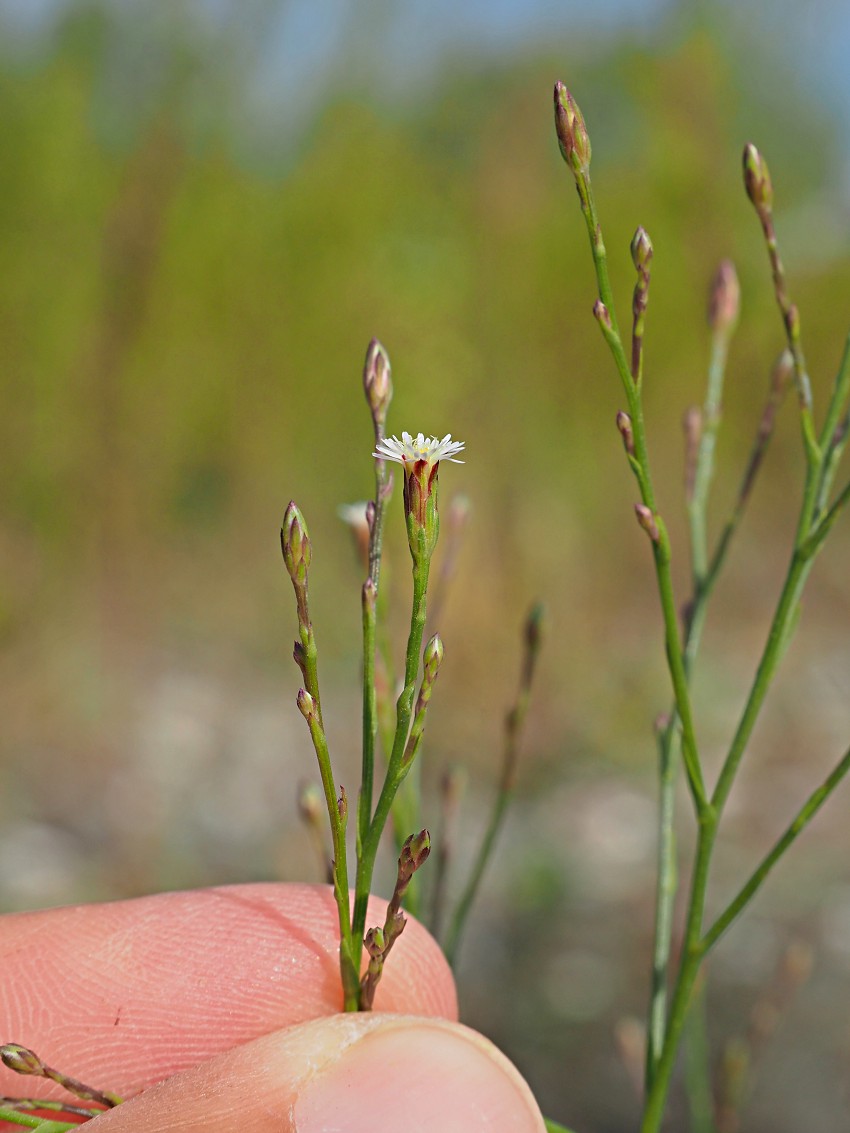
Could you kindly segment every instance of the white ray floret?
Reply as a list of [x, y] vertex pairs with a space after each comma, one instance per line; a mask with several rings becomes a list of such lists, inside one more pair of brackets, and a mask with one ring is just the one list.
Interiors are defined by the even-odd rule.
[[406, 466], [423, 461], [430, 465], [446, 460], [457, 463], [465, 463], [456, 458], [456, 454], [464, 450], [465, 443], [451, 440], [451, 434], [447, 434], [442, 440], [432, 437], [427, 438], [420, 432], [414, 438], [409, 432], [402, 432], [401, 440], [395, 437], [382, 439], [378, 442], [373, 456], [379, 459], [394, 461]]

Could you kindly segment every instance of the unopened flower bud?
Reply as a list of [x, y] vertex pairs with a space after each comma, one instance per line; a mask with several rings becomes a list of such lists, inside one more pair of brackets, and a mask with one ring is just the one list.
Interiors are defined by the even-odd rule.
[[651, 509], [642, 503], [635, 505], [635, 513], [639, 524], [642, 528], [649, 536], [653, 543], [659, 543], [659, 531], [656, 520]]
[[34, 1052], [19, 1044], [10, 1043], [0, 1046], [0, 1059], [7, 1068], [19, 1074], [43, 1076], [45, 1068], [43, 1063]]
[[635, 267], [638, 271], [644, 272], [648, 270], [653, 256], [653, 247], [647, 232], [643, 226], [639, 226], [634, 235], [630, 247], [632, 259]]
[[720, 264], [713, 278], [710, 290], [708, 310], [708, 323], [711, 330], [716, 333], [729, 333], [737, 323], [740, 304], [740, 287], [735, 267], [731, 260], [725, 258]]
[[743, 153], [743, 165], [745, 188], [751, 201], [760, 215], [770, 213], [773, 202], [773, 195], [772, 184], [767, 164], [760, 152], [751, 142], [745, 146]]
[[380, 958], [385, 949], [386, 945], [385, 935], [382, 927], [375, 927], [368, 930], [364, 937], [364, 945], [369, 955], [374, 959]]
[[435, 679], [444, 655], [444, 647], [439, 634], [434, 634], [425, 647], [423, 658], [423, 679], [432, 684]]
[[285, 565], [294, 584], [302, 588], [307, 582], [307, 572], [311, 559], [311, 544], [303, 516], [294, 502], [290, 502], [286, 510], [281, 530], [281, 544]]
[[309, 692], [305, 689], [301, 688], [298, 693], [296, 699], [297, 706], [307, 721], [310, 722], [315, 713], [315, 701]]
[[597, 299], [593, 308], [593, 315], [603, 328], [609, 331], [613, 329], [610, 313], [608, 309], [601, 299]]
[[374, 422], [381, 425], [385, 422], [388, 408], [393, 392], [390, 361], [387, 353], [377, 338], [373, 338], [368, 346], [363, 374], [364, 389]]
[[626, 453], [630, 456], [634, 456], [635, 452], [634, 439], [631, 417], [623, 410], [617, 412], [616, 421], [617, 428], [621, 435]]
[[570, 166], [575, 174], [588, 173], [591, 157], [591, 144], [583, 116], [576, 102], [563, 83], [557, 82], [554, 89], [554, 100], [556, 131], [561, 152], [564, 159]]
[[429, 856], [431, 847], [429, 830], [423, 829], [418, 834], [408, 836], [403, 845], [399, 859], [399, 873], [411, 876], [422, 866]]

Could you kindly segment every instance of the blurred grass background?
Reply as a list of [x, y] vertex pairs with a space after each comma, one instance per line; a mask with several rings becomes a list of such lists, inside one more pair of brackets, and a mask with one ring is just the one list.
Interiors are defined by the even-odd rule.
[[[647, 344], [647, 408], [662, 510], [673, 535], [681, 597], [688, 587], [681, 500], [681, 412], [702, 397], [708, 342], [703, 319], [708, 281], [722, 256], [735, 259], [744, 291], [741, 328], [732, 349], [713, 515], [716, 529], [732, 500], [782, 334], [757, 225], [740, 187], [740, 148], [753, 139], [768, 157], [777, 191], [777, 221], [820, 405], [839, 360], [850, 302], [847, 115], [793, 32], [792, 5], [606, 4], [594, 24], [569, 4], [428, 6], [405, 3], [46, 2], [0, 6], [0, 339], [3, 343], [0, 508], [0, 899], [6, 910], [236, 880], [317, 876], [294, 811], [295, 784], [314, 764], [295, 705], [292, 596], [276, 547], [279, 521], [290, 497], [305, 511], [314, 545], [313, 597], [328, 720], [342, 782], [354, 782], [357, 756], [359, 572], [336, 507], [372, 491], [371, 436], [359, 378], [367, 340], [377, 334], [392, 355], [396, 393], [389, 431], [451, 432], [468, 443], [468, 464], [444, 470], [442, 494], [467, 493], [473, 517], [442, 626], [447, 658], [428, 729], [426, 782], [455, 760], [471, 768], [461, 855], [484, 822], [506, 708], [516, 679], [520, 622], [531, 599], [545, 599], [551, 622], [527, 741], [523, 782], [458, 973], [464, 1014], [517, 1059], [549, 1111], [587, 1133], [633, 1128], [637, 1104], [611, 1036], [620, 1017], [643, 1013], [651, 929], [654, 765], [651, 719], [668, 701], [649, 555], [631, 513], [633, 490], [614, 425], [619, 386], [590, 312], [595, 287], [583, 223], [551, 129], [551, 82], [564, 78], [583, 105], [594, 145], [593, 170], [615, 284], [625, 313], [632, 285], [627, 241], [642, 222], [656, 245]], [[848, 1125], [850, 909], [846, 799], [839, 794], [711, 965], [712, 1043], [740, 1033], [789, 942], [801, 937], [814, 949], [815, 970], [765, 1054], [746, 1129], [831, 1131]], [[751, 751], [717, 862], [716, 900], [731, 892], [848, 742], [848, 533], [841, 528], [816, 569], [798, 637]], [[783, 569], [803, 467], [790, 403], [715, 603], [696, 691], [706, 763], [715, 768], [744, 695]], [[400, 650], [408, 568], [396, 498], [387, 551]], [[839, 5], [816, 5], [822, 44], [840, 43]]]

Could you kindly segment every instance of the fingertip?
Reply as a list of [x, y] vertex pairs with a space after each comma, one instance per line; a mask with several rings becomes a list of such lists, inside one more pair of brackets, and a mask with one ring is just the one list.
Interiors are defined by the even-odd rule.
[[410, 1133], [438, 1130], [442, 1133], [475, 1133], [497, 1129], [514, 1133], [540, 1133], [544, 1128], [541, 1114], [527, 1084], [507, 1058], [486, 1038], [457, 1023], [396, 1017], [373, 1017], [371, 1028], [320, 1073], [304, 1084], [294, 1105], [294, 1128], [300, 1133], [320, 1133], [344, 1129], [348, 1133], [372, 1133], [376, 1128], [398, 1124]]
[[320, 1019], [256, 1040], [169, 1080], [97, 1120], [106, 1133], [198, 1133], [202, 1130], [239, 1127], [241, 1133], [262, 1133], [273, 1127], [281, 1133], [373, 1133], [377, 1127], [405, 1128], [406, 1133], [492, 1133], [493, 1129], [513, 1133], [544, 1133], [544, 1122], [530, 1089], [514, 1066], [487, 1039], [454, 1022], [397, 1015], [347, 1014]]

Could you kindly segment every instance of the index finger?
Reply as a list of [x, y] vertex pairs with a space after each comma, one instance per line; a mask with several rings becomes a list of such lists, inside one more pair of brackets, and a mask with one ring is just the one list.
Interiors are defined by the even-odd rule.
[[[95, 1086], [128, 1096], [161, 1079], [268, 1032], [341, 1010], [337, 911], [329, 886], [252, 884], [153, 896], [101, 905], [70, 907], [13, 915], [0, 919], [0, 1041], [16, 1041], [35, 1050], [44, 1061]], [[434, 940], [412, 918], [388, 961], [374, 1004], [378, 1010], [456, 1019], [457, 1005], [451, 973]], [[54, 1090], [31, 1078], [22, 1092], [20, 1077], [0, 1066], [0, 1093], [46, 1095]], [[385, 903], [373, 898], [368, 924], [383, 923]]]

